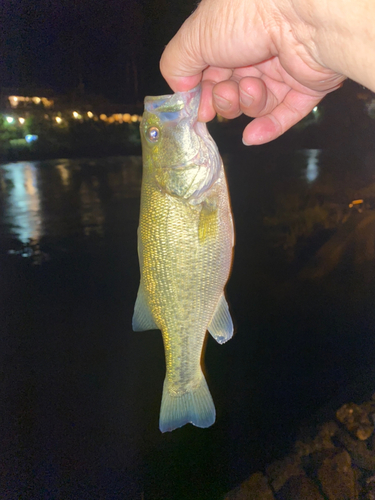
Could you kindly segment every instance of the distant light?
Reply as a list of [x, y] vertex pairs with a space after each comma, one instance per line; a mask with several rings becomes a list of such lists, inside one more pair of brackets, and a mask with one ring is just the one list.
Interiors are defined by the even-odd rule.
[[17, 96], [9, 96], [8, 98], [10, 103], [12, 107], [17, 107], [18, 103], [19, 100]]
[[321, 150], [317, 149], [309, 149], [305, 150], [305, 152], [306, 157], [307, 161], [306, 176], [307, 181], [310, 183], [314, 182], [317, 178], [319, 174], [319, 157]]
[[94, 114], [90, 111], [89, 112], [88, 110], [87, 115], [89, 118], [93, 118]]
[[139, 117], [137, 116], [139, 115], [134, 114], [136, 115], [132, 115], [131, 117], [131, 121], [133, 122], [137, 122]]
[[24, 124], [25, 120], [25, 118], [21, 117], [18, 118], [20, 124], [22, 124], [20, 125]]
[[38, 135], [29, 134], [28, 133], [25, 137], [26, 142], [29, 143], [33, 142], [37, 140], [38, 140]]
[[45, 108], [46, 107], [50, 107], [52, 106], [54, 102], [53, 100], [49, 100], [48, 98], [44, 97], [42, 97], [41, 100]]
[[131, 122], [131, 115], [129, 113], [125, 113], [124, 115], [123, 113], [123, 121], [129, 123]]
[[318, 110], [318, 106], [315, 106], [312, 111], [314, 112], [312, 113], [316, 113]]
[[12, 124], [14, 122], [14, 118], [10, 116], [7, 116], [6, 119], [7, 123]]
[[55, 120], [59, 125], [62, 121], [62, 118], [58, 116], [57, 117], [56, 115]]
[[101, 120], [106, 121], [107, 119], [107, 115], [105, 114], [101, 114], [100, 117]]
[[39, 104], [41, 102], [41, 98], [37, 97], [33, 97], [32, 99], [35, 104]]
[[76, 111], [73, 112], [73, 116], [76, 120], [77, 119], [81, 118], [81, 115]]

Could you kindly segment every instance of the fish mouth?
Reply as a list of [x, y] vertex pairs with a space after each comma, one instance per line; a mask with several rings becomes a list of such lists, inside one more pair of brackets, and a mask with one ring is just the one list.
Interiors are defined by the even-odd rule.
[[177, 93], [158, 96], [147, 96], [144, 101], [145, 109], [146, 110], [152, 113], [174, 113], [184, 111], [189, 115], [195, 112], [195, 108], [198, 109], [201, 91], [201, 86], [199, 83], [196, 87], [189, 91], [185, 92], [175, 92]]

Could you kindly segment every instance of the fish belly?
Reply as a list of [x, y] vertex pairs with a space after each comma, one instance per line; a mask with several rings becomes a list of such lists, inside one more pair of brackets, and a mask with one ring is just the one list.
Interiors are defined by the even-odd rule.
[[207, 427], [215, 421], [215, 409], [201, 367], [201, 357], [204, 340], [220, 301], [224, 301], [224, 307], [228, 312], [223, 292], [230, 271], [233, 241], [233, 228], [226, 182], [223, 174], [211, 189], [201, 204], [195, 206], [186, 201], [159, 191], [146, 182], [143, 187], [139, 233], [139, 254], [141, 266], [141, 282], [140, 291], [155, 327], [162, 331], [166, 360], [166, 370], [160, 419], [160, 427], [162, 431], [172, 430], [189, 422], [201, 427]]

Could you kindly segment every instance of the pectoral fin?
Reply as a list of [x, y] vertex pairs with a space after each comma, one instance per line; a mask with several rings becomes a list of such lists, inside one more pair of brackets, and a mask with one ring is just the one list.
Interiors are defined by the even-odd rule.
[[218, 213], [216, 202], [215, 200], [207, 200], [201, 204], [202, 206], [199, 219], [198, 229], [198, 233], [199, 241], [203, 243], [211, 241], [215, 239], [217, 235], [219, 226]]
[[158, 329], [153, 318], [149, 307], [147, 304], [142, 283], [141, 283], [139, 288], [134, 310], [132, 322], [133, 331], [144, 331], [149, 330]]
[[233, 332], [233, 325], [228, 306], [223, 293], [219, 300], [214, 314], [210, 324], [208, 330], [213, 337], [218, 343], [222, 344], [226, 342], [232, 338]]

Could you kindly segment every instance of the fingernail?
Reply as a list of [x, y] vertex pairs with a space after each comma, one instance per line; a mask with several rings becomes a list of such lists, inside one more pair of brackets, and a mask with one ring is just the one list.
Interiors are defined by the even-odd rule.
[[230, 109], [231, 105], [231, 102], [228, 100], [222, 97], [215, 94], [214, 95], [213, 93], [215, 102], [218, 107], [219, 108], [225, 111]]
[[243, 138], [242, 141], [245, 146], [251, 146], [252, 144], [247, 143]]
[[253, 96], [252, 96], [240, 89], [240, 101], [245, 107], [249, 107], [253, 102], [254, 99]]

